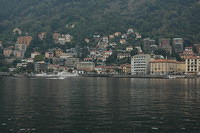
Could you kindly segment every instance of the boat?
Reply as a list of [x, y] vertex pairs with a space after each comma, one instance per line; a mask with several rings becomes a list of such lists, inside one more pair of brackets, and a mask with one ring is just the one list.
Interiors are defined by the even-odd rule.
[[63, 79], [69, 77], [74, 77], [79, 76], [78, 73], [74, 72], [76, 73], [72, 73], [63, 71], [64, 72], [50, 73], [43, 73], [33, 74], [29, 77], [37, 77], [48, 78], [52, 78]]
[[168, 79], [172, 79], [181, 78], [185, 78], [185, 75], [168, 75]]

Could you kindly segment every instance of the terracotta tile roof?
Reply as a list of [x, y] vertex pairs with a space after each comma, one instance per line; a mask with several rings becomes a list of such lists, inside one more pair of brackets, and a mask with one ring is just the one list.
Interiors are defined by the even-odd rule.
[[173, 60], [163, 59], [160, 59], [156, 60], [150, 61], [150, 63], [176, 63], [178, 61]]

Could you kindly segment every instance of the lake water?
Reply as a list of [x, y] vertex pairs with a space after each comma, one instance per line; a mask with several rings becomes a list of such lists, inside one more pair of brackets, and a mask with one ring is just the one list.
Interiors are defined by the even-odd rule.
[[18, 79], [12, 78], [0, 78], [0, 133], [200, 133], [200, 79], [135, 79], [101, 78], [92, 78], [74, 77], [63, 80], [49, 79], [32, 79], [22, 78]]

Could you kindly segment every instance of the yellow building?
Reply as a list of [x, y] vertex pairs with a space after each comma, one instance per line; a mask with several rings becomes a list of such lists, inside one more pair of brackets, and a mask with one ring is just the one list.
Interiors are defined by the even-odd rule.
[[185, 62], [177, 62], [176, 65], [177, 63], [177, 67], [176, 72], [179, 74], [181, 74], [185, 73], [185, 69], [186, 65]]
[[186, 74], [198, 74], [200, 71], [200, 57], [198, 56], [190, 56], [192, 57], [187, 57], [186, 59], [185, 66], [186, 64], [185, 71], [186, 69]]
[[160, 59], [156, 60], [150, 61], [150, 74], [153, 75], [167, 75], [173, 73], [175, 73], [177, 69], [176, 70], [177, 66], [176, 68], [177, 64], [175, 63], [178, 63], [174, 60], [163, 59]]
[[55, 52], [56, 57], [60, 57], [63, 53], [61, 49], [57, 49]]

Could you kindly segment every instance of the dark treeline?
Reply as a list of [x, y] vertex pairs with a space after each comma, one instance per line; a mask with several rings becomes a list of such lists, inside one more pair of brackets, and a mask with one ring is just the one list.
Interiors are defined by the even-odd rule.
[[[109, 34], [118, 31], [124, 31], [131, 27], [135, 28], [145, 36], [148, 36], [153, 38], [166, 37], [182, 37], [192, 43], [196, 43], [200, 41], [200, 0], [99, 0], [101, 1], [93, 0], [23, 0], [1, 0], [0, 9], [0, 40], [9, 40], [12, 29], [18, 27], [29, 34], [33, 34], [41, 32], [47, 32], [51, 33], [55, 31], [65, 33], [69, 33], [76, 37], [77, 41], [81, 43], [82, 39], [96, 32], [104, 34]], [[66, 24], [75, 24], [75, 28], [66, 28]]]

